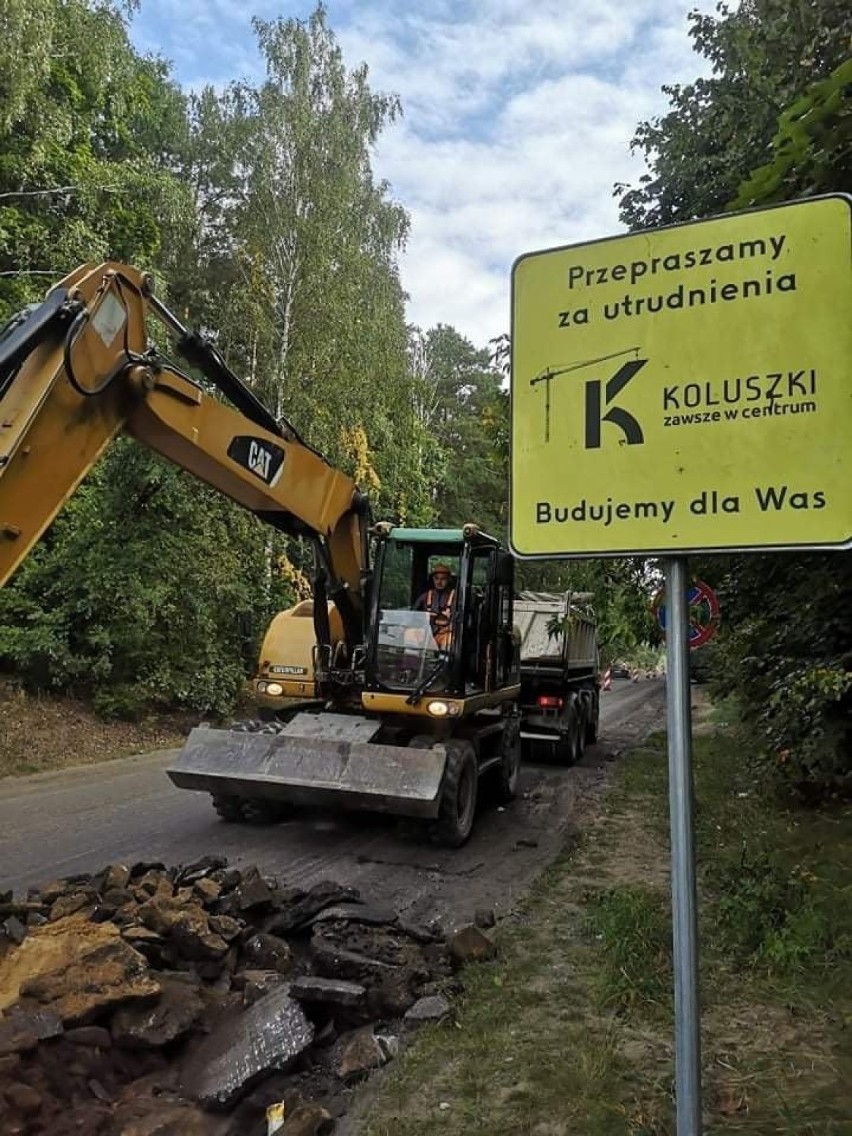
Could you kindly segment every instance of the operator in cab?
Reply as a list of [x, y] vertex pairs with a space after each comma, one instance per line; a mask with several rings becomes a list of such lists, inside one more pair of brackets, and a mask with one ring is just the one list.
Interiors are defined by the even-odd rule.
[[445, 563], [438, 563], [433, 568], [431, 574], [431, 586], [415, 601], [414, 610], [429, 612], [433, 635], [439, 650], [448, 650], [452, 636], [451, 624], [456, 591], [455, 582], [452, 576], [450, 567]]

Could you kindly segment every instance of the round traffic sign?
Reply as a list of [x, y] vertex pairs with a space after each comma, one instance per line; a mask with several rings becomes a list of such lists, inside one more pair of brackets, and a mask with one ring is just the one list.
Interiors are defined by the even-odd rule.
[[[719, 610], [719, 602], [715, 593], [704, 581], [694, 581], [687, 594], [689, 614], [689, 647], [693, 649], [702, 646], [714, 635], [718, 624]], [[666, 628], [667, 611], [665, 601], [665, 589], [661, 589], [654, 598], [652, 606], [656, 620], [665, 634]]]

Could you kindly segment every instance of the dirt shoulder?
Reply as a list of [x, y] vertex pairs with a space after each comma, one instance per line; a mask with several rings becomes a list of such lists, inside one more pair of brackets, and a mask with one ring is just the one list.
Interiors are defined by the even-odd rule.
[[87, 764], [180, 745], [195, 721], [188, 715], [176, 715], [138, 723], [101, 721], [81, 700], [67, 697], [34, 697], [25, 693], [8, 679], [0, 679], [0, 777], [16, 776]]
[[[387, 1073], [368, 1089], [351, 1115], [345, 1132], [369, 1136], [485, 1136], [500, 1132], [553, 1136], [672, 1136], [673, 1120], [672, 984], [665, 740], [657, 734], [621, 761], [561, 856], [497, 933], [499, 960], [466, 969], [452, 1019], [419, 1034]], [[852, 814], [791, 815], [761, 793], [744, 768], [741, 739], [712, 725], [708, 706], [696, 706], [697, 840], [701, 870], [703, 1085], [706, 1136], [745, 1132], [753, 1136], [841, 1136], [850, 1132], [852, 1067], [847, 1035], [852, 1016], [852, 909], [847, 874], [852, 858]]]

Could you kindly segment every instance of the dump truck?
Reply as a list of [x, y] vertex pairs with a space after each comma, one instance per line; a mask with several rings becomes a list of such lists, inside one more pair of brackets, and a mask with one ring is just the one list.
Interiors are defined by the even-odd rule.
[[[226, 821], [276, 819], [282, 807], [313, 803], [423, 818], [438, 841], [458, 847], [472, 832], [480, 782], [487, 777], [504, 803], [515, 797], [520, 757], [519, 654], [513, 619], [514, 560], [502, 544], [472, 522], [453, 529], [417, 529], [372, 521], [370, 503], [351, 479], [305, 441], [291, 423], [276, 418], [228, 366], [211, 341], [186, 327], [155, 294], [150, 275], [114, 261], [82, 265], [50, 289], [43, 303], [19, 314], [0, 333], [0, 587], [12, 574], [113, 439], [123, 433], [194, 475], [281, 532], [310, 541], [314, 551], [313, 598], [277, 615], [264, 640], [255, 686], [275, 720], [262, 730], [197, 728], [167, 773], [177, 787], [211, 794], [216, 812]], [[418, 603], [438, 562], [453, 573], [452, 605], [438, 615]], [[200, 381], [175, 364], [148, 336], [149, 321], [157, 322]]]
[[534, 759], [542, 757], [567, 766], [582, 758], [585, 746], [597, 741], [600, 703], [599, 658], [596, 623], [590, 593], [568, 592], [559, 594], [523, 591], [515, 596], [514, 617], [520, 634], [521, 736], [524, 755]]

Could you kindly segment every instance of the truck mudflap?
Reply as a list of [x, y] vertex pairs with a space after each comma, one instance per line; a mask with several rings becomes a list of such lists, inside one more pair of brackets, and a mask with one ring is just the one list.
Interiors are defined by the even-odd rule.
[[180, 788], [209, 792], [215, 796], [273, 799], [297, 804], [368, 810], [405, 816], [435, 818], [439, 811], [439, 798], [447, 755], [442, 744], [429, 749], [409, 748], [376, 743], [369, 740], [380, 728], [376, 721], [349, 715], [300, 713], [277, 734], [257, 733], [199, 727], [192, 731], [176, 760], [166, 771], [173, 783]]

